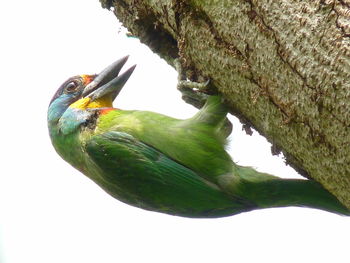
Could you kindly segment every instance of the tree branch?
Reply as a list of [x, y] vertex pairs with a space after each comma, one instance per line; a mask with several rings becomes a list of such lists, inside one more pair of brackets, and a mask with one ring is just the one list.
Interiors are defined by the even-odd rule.
[[241, 0], [232, 1], [170, 0], [100, 0], [104, 7], [113, 9], [119, 20], [136, 36], [170, 64], [179, 55], [187, 71], [187, 77], [193, 81], [201, 77], [210, 78], [211, 84], [224, 96], [234, 115], [238, 116], [245, 125], [252, 126], [270, 141], [276, 149], [281, 149], [286, 157], [286, 162], [306, 177], [313, 178], [321, 183], [350, 209], [350, 19], [350, 0], [291, 1]]

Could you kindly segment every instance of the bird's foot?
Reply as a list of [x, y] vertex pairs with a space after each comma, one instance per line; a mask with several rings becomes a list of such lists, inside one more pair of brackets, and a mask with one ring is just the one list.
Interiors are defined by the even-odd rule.
[[[218, 91], [213, 91], [209, 86], [210, 81], [209, 79], [205, 82], [200, 83], [187, 80], [187, 79], [183, 71], [183, 67], [182, 66], [179, 58], [174, 59], [174, 66], [178, 73], [178, 77], [177, 88], [182, 94], [182, 99], [187, 103], [199, 109], [203, 107], [207, 100], [210, 95], [216, 95]], [[222, 135], [227, 138], [231, 134], [232, 130], [232, 124], [227, 116], [221, 128]]]
[[210, 80], [206, 80], [208, 81], [202, 83], [196, 82], [191, 81], [186, 79], [181, 63], [179, 58], [178, 58], [174, 60], [175, 69], [176, 69], [178, 73], [178, 77], [177, 88], [182, 94], [182, 99], [187, 103], [192, 105], [197, 108], [201, 108], [205, 103], [209, 95], [208, 96], [209, 91], [208, 86]]

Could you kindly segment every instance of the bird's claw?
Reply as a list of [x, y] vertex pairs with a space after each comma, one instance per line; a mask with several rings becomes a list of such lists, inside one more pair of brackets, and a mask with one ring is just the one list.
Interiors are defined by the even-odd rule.
[[190, 81], [188, 80], [178, 79], [177, 87], [180, 91], [183, 89], [192, 89], [192, 90], [200, 92], [205, 94], [207, 90], [207, 87], [210, 81], [209, 79], [205, 82], [203, 83]]
[[174, 66], [178, 73], [178, 77], [177, 88], [182, 94], [182, 99], [187, 103], [192, 105], [197, 108], [201, 108], [205, 103], [209, 95], [205, 94], [208, 92], [208, 85], [210, 81], [209, 79], [205, 82], [203, 83], [195, 82], [187, 80], [183, 72], [183, 69], [179, 58], [178, 58], [174, 60]]

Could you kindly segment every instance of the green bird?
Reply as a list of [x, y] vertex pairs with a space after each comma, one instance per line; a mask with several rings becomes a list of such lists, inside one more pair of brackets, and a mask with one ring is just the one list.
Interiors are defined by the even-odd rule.
[[219, 96], [209, 96], [204, 106], [191, 118], [183, 120], [148, 111], [124, 110], [113, 108], [112, 103], [134, 70], [135, 66], [118, 75], [128, 57], [124, 57], [111, 65], [97, 75], [81, 75], [70, 78], [60, 86], [51, 101], [48, 110], [48, 127], [53, 146], [61, 157], [96, 183], [110, 195], [123, 202], [140, 208], [184, 217], [207, 218], [223, 217], [262, 208], [293, 206], [316, 208], [339, 214], [350, 215], [350, 211], [318, 183], [312, 180], [284, 179], [235, 164], [225, 149], [227, 133], [225, 127], [225, 119], [228, 112], [226, 107]]

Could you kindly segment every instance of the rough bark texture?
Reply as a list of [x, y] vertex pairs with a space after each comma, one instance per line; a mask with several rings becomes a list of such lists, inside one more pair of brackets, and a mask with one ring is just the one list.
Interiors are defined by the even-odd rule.
[[180, 56], [189, 78], [195, 81], [200, 75], [210, 79], [212, 86], [223, 94], [235, 115], [245, 123], [254, 127], [273, 144], [275, 149], [281, 150], [287, 158], [287, 162], [305, 176], [319, 181], [341, 201], [350, 208], [350, 6], [350, 0], [282, 0], [278, 1], [264, 0], [118, 0], [112, 1], [100, 0], [104, 7], [113, 9], [114, 13], [129, 31], [172, 65], [174, 58]]

